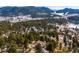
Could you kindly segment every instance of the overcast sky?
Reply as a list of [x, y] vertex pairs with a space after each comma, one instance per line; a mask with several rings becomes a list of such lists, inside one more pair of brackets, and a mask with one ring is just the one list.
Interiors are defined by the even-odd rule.
[[[51, 7], [49, 8], [54, 9], [55, 8], [56, 9], [60, 9], [68, 7], [75, 8], [78, 8], [79, 10], [79, 0], [0, 0], [0, 7], [5, 6], [53, 6], [55, 7]], [[59, 6], [64, 6], [62, 7], [57, 7]], [[71, 7], [72, 6], [74, 7]], [[75, 6], [76, 6], [77, 7], [75, 7]]]

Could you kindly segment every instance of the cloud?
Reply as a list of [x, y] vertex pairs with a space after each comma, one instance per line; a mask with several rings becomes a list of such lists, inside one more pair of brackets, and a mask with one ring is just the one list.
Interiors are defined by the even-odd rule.
[[0, 0], [0, 6], [79, 6], [79, 0]]

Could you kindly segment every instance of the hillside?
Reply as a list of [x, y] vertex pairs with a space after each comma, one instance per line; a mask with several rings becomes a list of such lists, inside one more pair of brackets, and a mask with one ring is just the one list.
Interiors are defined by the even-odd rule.
[[65, 12], [71, 13], [69, 14], [75, 13], [79, 14], [79, 9], [76, 9], [67, 8], [59, 10], [58, 10], [55, 12], [60, 13], [67, 13]]
[[37, 13], [45, 13], [49, 14], [54, 11], [52, 11], [52, 10], [46, 7], [36, 7], [32, 6], [20, 7], [11, 7], [7, 6], [9, 7], [1, 7], [0, 10], [0, 16], [15, 16], [22, 15], [26, 15], [30, 14], [33, 15]]

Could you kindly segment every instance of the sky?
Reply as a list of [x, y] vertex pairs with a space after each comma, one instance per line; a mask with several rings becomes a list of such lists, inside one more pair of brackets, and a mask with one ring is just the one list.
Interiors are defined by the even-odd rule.
[[49, 8], [54, 10], [58, 10], [66, 8], [78, 9], [79, 9], [79, 6], [46, 6]]
[[46, 6], [52, 9], [59, 9], [68, 8], [66, 7], [72, 8], [79, 9], [79, 0], [0, 0], [0, 7], [7, 6]]

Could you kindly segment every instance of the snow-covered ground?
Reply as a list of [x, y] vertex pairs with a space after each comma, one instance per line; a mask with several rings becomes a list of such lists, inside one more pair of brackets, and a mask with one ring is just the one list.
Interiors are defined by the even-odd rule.
[[72, 28], [79, 28], [79, 24], [75, 24], [71, 23], [67, 25], [69, 26], [67, 27]]

